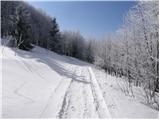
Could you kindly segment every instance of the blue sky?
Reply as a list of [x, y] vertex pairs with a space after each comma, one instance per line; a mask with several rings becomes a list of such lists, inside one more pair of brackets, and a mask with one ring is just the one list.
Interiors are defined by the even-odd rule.
[[124, 15], [129, 9], [130, 8], [136, 4], [136, 2], [130, 1], [105, 1], [97, 2], [99, 1], [91, 2], [78, 1], [74, 2], [68, 2], [44, 1], [46, 2], [42, 1], [37, 2], [33, 1], [28, 1], [30, 2], [28, 3], [37, 8], [39, 8], [46, 12], [47, 14], [51, 16], [56, 17], [58, 23], [61, 31], [66, 30], [79, 30], [85, 38], [86, 37], [91, 37], [100, 38], [104, 36], [105, 34], [115, 32], [123, 23], [123, 17]]

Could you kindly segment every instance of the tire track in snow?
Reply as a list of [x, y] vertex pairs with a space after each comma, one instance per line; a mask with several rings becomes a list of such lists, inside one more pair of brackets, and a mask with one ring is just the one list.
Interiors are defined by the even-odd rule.
[[64, 76], [63, 76], [61, 80], [58, 84], [56, 88], [53, 88], [55, 89], [51, 92], [50, 97], [49, 97], [47, 102], [44, 108], [40, 114], [40, 118], [47, 117], [52, 117], [56, 118], [59, 113], [58, 113], [61, 109], [61, 107], [63, 103], [65, 97], [66, 91], [67, 91], [69, 86], [70, 86], [71, 82], [70, 78], [68, 78]]
[[[109, 91], [113, 91], [111, 89], [113, 88], [111, 86], [107, 84], [107, 85], [108, 86], [104, 85], [106, 86], [102, 85], [105, 84], [107, 83], [105, 83], [103, 81], [101, 85], [100, 83], [102, 82], [99, 82], [98, 81], [97, 79], [97, 81], [98, 85], [99, 84], [100, 88], [102, 91], [103, 93], [106, 104], [110, 113], [114, 118], [118, 118], [118, 113], [121, 113], [122, 115], [120, 108], [119, 109], [118, 104], [115, 98]], [[104, 88], [105, 86], [105, 91], [102, 90], [103, 86]], [[98, 75], [97, 77], [99, 77]], [[107, 91], [109, 92], [106, 92]]]
[[84, 106], [83, 117], [84, 119], [87, 115], [87, 110], [88, 112], [87, 106], [87, 102], [86, 104], [87, 100], [86, 95], [85, 86], [83, 84], [83, 93], [84, 103], [85, 101]]
[[69, 87], [65, 95], [65, 96], [62, 107], [61, 111], [59, 113], [59, 118], [83, 118], [84, 105], [83, 96], [83, 84], [87, 84], [89, 84], [84, 81], [84, 83], [83, 82], [81, 79], [82, 71], [79, 66], [78, 66], [75, 71], [76, 79], [74, 76]]
[[64, 78], [62, 78], [56, 88], [52, 90], [52, 91], [48, 99], [47, 103], [44, 108], [40, 114], [40, 118], [41, 118], [49, 106], [52, 98], [53, 96], [53, 94], [55, 94], [57, 90], [60, 86], [62, 83], [62, 79]]
[[68, 107], [70, 103], [71, 95], [68, 99], [68, 100], [67, 102], [67, 97], [69, 90], [70, 87], [73, 81], [72, 80], [67, 91], [65, 94], [62, 105], [61, 109], [58, 114], [58, 118], [63, 118], [63, 116], [66, 110], [67, 112], [68, 108]]
[[[80, 95], [81, 91], [76, 92], [77, 96], [76, 94], [76, 97], [74, 94], [72, 90], [73, 90], [72, 87], [74, 86], [78, 86], [75, 84], [77, 84], [74, 80], [71, 84], [69, 89], [70, 89], [67, 93], [64, 100], [62, 108], [63, 108], [61, 112], [60, 113], [59, 119], [60, 118], [78, 118], [82, 116], [83, 115], [81, 115], [83, 111], [82, 109], [78, 107], [82, 97], [81, 96], [81, 95]], [[77, 104], [76, 106], [74, 102], [78, 103]], [[78, 99], [77, 95], [79, 96], [81, 97], [79, 97]], [[83, 104], [80, 105], [83, 106]], [[82, 83], [77, 83], [80, 84]]]
[[[77, 71], [75, 73], [77, 76], [77, 78], [72, 79], [71, 83], [65, 95], [63, 102], [62, 108], [60, 112], [58, 117], [61, 118], [97, 118], [98, 115], [97, 114], [95, 109], [94, 102], [90, 86], [90, 82], [85, 81], [87, 80], [87, 76], [84, 75], [83, 71], [85, 67], [84, 68], [78, 67], [77, 66]], [[83, 78], [83, 80], [79, 79], [82, 78]], [[83, 75], [84, 77], [81, 76]]]
[[98, 84], [94, 74], [91, 68], [89, 66], [88, 70], [89, 76], [90, 74], [91, 85], [92, 93], [95, 101], [96, 107], [97, 112], [98, 111], [100, 119], [101, 118], [111, 118], [111, 116], [108, 109], [103, 96], [101, 89], [99, 88], [99, 84]]
[[[67, 111], [70, 103], [71, 96], [69, 96], [69, 99], [67, 99], [67, 95], [68, 95], [70, 89], [73, 82], [73, 79], [71, 81], [67, 89], [63, 100], [62, 106], [58, 114], [58, 116], [57, 116], [58, 118], [63, 118], [64, 113]], [[73, 73], [75, 74], [76, 72], [77, 67], [75, 69]], [[67, 101], [68, 100], [68, 101]]]
[[[83, 93], [84, 105], [83, 118], [98, 118], [98, 115], [95, 108], [94, 99], [91, 91], [90, 84], [85, 85], [83, 83]], [[84, 67], [82, 72], [85, 77], [84, 76], [84, 80], [89, 81], [89, 84], [90, 82], [88, 78], [89, 77], [86, 71], [86, 68]]]

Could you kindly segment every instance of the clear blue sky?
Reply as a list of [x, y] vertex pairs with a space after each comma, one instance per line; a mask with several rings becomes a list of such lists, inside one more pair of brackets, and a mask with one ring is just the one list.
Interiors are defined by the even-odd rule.
[[66, 30], [79, 30], [85, 38], [86, 37], [91, 37], [100, 38], [106, 34], [109, 33], [115, 32], [123, 23], [123, 17], [124, 15], [129, 9], [130, 8], [136, 4], [136, 2], [132, 1], [105, 1], [97, 2], [99, 1], [91, 2], [78, 1], [74, 2], [68, 2], [44, 1], [46, 2], [42, 1], [37, 2], [33, 1], [29, 1], [29, 5], [30, 4], [35, 7], [41, 9], [51, 16], [56, 17], [61, 31]]

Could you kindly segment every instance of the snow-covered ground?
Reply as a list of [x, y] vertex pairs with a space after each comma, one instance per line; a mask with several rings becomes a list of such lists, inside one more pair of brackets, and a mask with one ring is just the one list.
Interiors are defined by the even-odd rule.
[[103, 92], [103, 95], [109, 111], [113, 119], [114, 118], [152, 118], [158, 118], [158, 112], [160, 112], [153, 109], [146, 105], [148, 104], [145, 105], [145, 100], [146, 100], [142, 89], [138, 87], [133, 87], [134, 98], [128, 95], [127, 96], [124, 92], [123, 93], [121, 89], [123, 86], [121, 82], [123, 82], [123, 79], [112, 76], [107, 74], [102, 70], [100, 70], [93, 68], [96, 78], [100, 87]]
[[103, 71], [98, 70], [89, 64], [70, 57], [62, 56], [39, 47], [35, 47], [32, 51], [28, 52], [20, 50], [4, 47], [2, 51], [2, 45], [1, 47], [1, 57], [3, 64], [1, 71], [3, 79], [2, 82], [2, 117], [7, 118], [158, 118], [158, 111], [152, 109], [136, 100], [127, 97], [118, 89], [113, 89], [114, 83], [110, 81], [116, 78], [109, 75], [105, 76]]

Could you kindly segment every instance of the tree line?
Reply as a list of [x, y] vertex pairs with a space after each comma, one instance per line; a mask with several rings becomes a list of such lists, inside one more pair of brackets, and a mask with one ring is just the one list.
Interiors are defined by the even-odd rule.
[[60, 32], [58, 24], [55, 17], [51, 17], [49, 16], [43, 11], [39, 9], [36, 9], [27, 3], [26, 2], [18, 1], [2, 1], [1, 4], [1, 29], [1, 37], [4, 38], [7, 36], [12, 36], [12, 38], [8, 44], [11, 46], [19, 48], [19, 49], [28, 50], [32, 49], [34, 44], [35, 45], [40, 46], [49, 50], [62, 54], [75, 57], [80, 59], [83, 60], [87, 60], [86, 53], [86, 49], [87, 45], [85, 42], [85, 40], [81, 34], [77, 31], [78, 32], [70, 31]]
[[33, 48], [33, 44], [64, 55], [69, 56], [75, 57], [82, 60], [87, 61], [96, 65], [106, 70], [110, 74], [115, 75], [120, 77], [124, 77], [128, 84], [124, 92], [132, 92], [132, 85], [141, 86], [144, 88], [148, 102], [148, 103], [155, 102], [155, 97], [156, 92], [159, 92], [159, 27], [159, 23], [158, 19], [159, 15], [158, 5], [158, 1], [140, 1], [128, 11], [124, 18], [124, 23], [121, 28], [116, 31], [116, 32], [103, 37], [100, 41], [93, 38], [87, 39], [82, 36], [80, 32], [76, 31], [68, 31], [60, 32], [58, 24], [55, 18], [48, 16], [44, 11], [35, 9], [35, 8], [24, 2], [16, 1], [1, 1], [1, 37], [12, 36], [9, 44], [23, 50], [29, 50]]
[[133, 95], [134, 97], [132, 89], [133, 84], [136, 86], [140, 86], [144, 88], [146, 95], [148, 104], [152, 104], [156, 101], [155, 98], [156, 92], [159, 92], [159, 22], [159, 18], [158, 1], [148, 1], [150, 2], [140, 1], [133, 7], [127, 13], [124, 18], [124, 23], [122, 27], [113, 34], [107, 35], [103, 40], [97, 41], [94, 47], [96, 49], [94, 53], [94, 63], [99, 66], [103, 68], [110, 74], [116, 75], [122, 77], [122, 75], [127, 82], [126, 88], [124, 91]]

